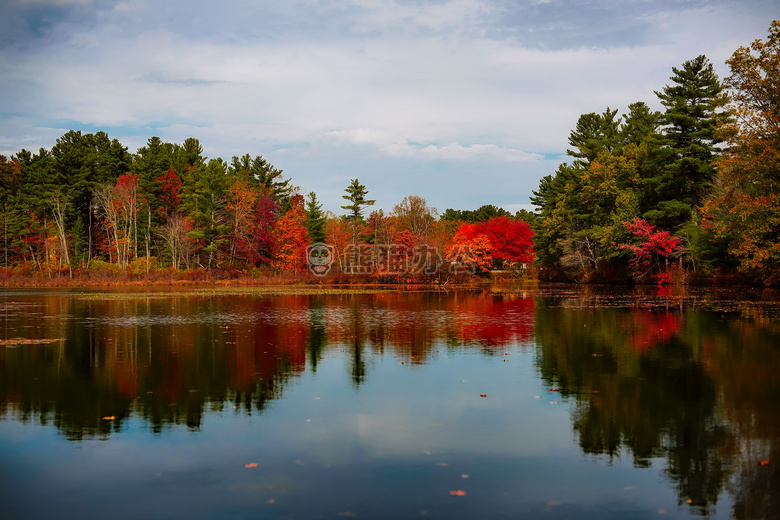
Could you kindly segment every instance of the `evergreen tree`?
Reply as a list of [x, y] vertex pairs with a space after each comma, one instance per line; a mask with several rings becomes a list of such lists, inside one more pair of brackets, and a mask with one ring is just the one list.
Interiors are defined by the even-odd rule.
[[200, 265], [207, 265], [209, 270], [215, 262], [219, 248], [226, 245], [228, 241], [226, 237], [228, 231], [223, 213], [228, 185], [228, 165], [221, 159], [211, 159], [203, 169], [188, 167], [186, 171], [181, 198], [181, 210], [193, 221], [194, 229], [188, 233], [188, 237], [197, 241], [201, 247], [197, 260]]
[[656, 204], [643, 215], [648, 221], [667, 229], [677, 229], [690, 219], [692, 211], [702, 203], [715, 175], [713, 160], [721, 153], [717, 146], [721, 141], [716, 134], [717, 128], [729, 120], [732, 114], [725, 109], [728, 99], [712, 65], [705, 56], [701, 55], [696, 58], [685, 62], [681, 68], [673, 68], [672, 83], [656, 94], [666, 109], [661, 118], [662, 125], [660, 141], [666, 153], [664, 164], [648, 183], [648, 188], [654, 190]]
[[327, 219], [321, 205], [318, 201], [315, 192], [310, 192], [307, 197], [305, 210], [306, 218], [306, 225], [309, 243], [312, 244], [326, 241], [326, 227]]
[[74, 252], [76, 257], [86, 257], [92, 241], [90, 232], [92, 189], [101, 184], [115, 182], [118, 177], [130, 169], [131, 157], [126, 148], [116, 139], [112, 141], [104, 131], [93, 134], [83, 134], [79, 131], [71, 130], [58, 139], [51, 151], [51, 175], [45, 181], [45, 191], [47, 199], [56, 196], [67, 203], [64, 212], [65, 226], [71, 233]]
[[603, 114], [590, 113], [581, 115], [576, 124], [576, 128], [570, 133], [569, 144], [577, 150], [567, 150], [567, 153], [586, 165], [595, 159], [598, 154], [605, 151], [610, 153], [616, 150], [621, 144], [619, 137], [620, 118], [616, 119], [617, 109], [611, 111], [608, 106]]
[[231, 161], [230, 172], [233, 175], [244, 175], [256, 187], [262, 187], [270, 191], [270, 193], [276, 205], [281, 212], [286, 212], [289, 208], [289, 200], [295, 188], [290, 183], [290, 179], [283, 179], [282, 174], [282, 170], [276, 168], [261, 156], [256, 156], [253, 160], [248, 153], [241, 157], [234, 156]]
[[374, 204], [376, 200], [369, 200], [365, 198], [368, 193], [367, 189], [364, 185], [360, 184], [358, 179], [352, 179], [350, 184], [345, 190], [346, 194], [341, 197], [352, 203], [341, 207], [341, 208], [348, 211], [346, 219], [356, 224], [364, 221], [362, 213], [364, 206], [369, 206]]

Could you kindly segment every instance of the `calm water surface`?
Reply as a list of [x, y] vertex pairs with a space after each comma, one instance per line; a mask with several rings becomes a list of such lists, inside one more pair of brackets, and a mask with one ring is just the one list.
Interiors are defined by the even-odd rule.
[[395, 292], [353, 295], [273, 295], [257, 292], [140, 293], [0, 290], [0, 518], [189, 518], [468, 518], [779, 518], [780, 508], [780, 313], [775, 295], [676, 291], [617, 294], [613, 288], [564, 289], [506, 292]]

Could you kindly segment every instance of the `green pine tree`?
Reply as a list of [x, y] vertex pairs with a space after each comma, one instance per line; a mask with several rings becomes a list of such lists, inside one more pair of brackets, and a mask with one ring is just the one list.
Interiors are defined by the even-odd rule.
[[306, 226], [308, 235], [309, 243], [312, 244], [320, 242], [325, 242], [326, 238], [326, 225], [327, 219], [317, 198], [315, 192], [310, 192], [308, 195], [305, 208], [306, 218]]

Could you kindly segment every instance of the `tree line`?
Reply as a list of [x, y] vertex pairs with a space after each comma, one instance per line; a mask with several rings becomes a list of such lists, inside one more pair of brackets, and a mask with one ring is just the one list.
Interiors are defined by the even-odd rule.
[[[88, 133], [72, 130], [61, 136], [50, 150], [42, 148], [35, 154], [24, 149], [9, 159], [0, 155], [0, 183], [2, 231], [2, 263], [6, 275], [70, 276], [98, 271], [139, 276], [167, 270], [198, 272], [214, 277], [307, 272], [306, 250], [311, 244], [326, 243], [335, 247], [335, 273], [360, 274], [392, 280], [431, 280], [446, 275], [473, 274], [533, 261], [532, 232], [528, 223], [495, 208], [475, 210], [481, 217], [446, 221], [421, 196], [409, 195], [387, 215], [381, 209], [365, 214], [374, 201], [368, 198], [368, 189], [356, 178], [345, 188], [343, 215], [325, 212], [314, 191], [305, 194], [261, 155], [234, 156], [230, 161], [206, 158], [199, 140], [190, 137], [182, 143], [168, 143], [154, 136], [134, 154], [104, 132]], [[504, 236], [515, 237], [510, 244]]]
[[652, 111], [644, 101], [633, 102], [623, 116], [608, 106], [604, 112], [583, 114], [569, 136], [571, 162], [561, 164], [555, 173], [543, 178], [531, 201], [540, 209], [535, 243], [543, 278], [594, 281], [628, 279], [666, 281], [716, 277], [737, 272], [746, 280], [780, 283], [780, 69], [780, 22], [773, 21], [766, 41], [756, 40], [748, 47], [740, 47], [727, 62], [731, 74], [721, 82], [708, 59], [703, 54], [672, 69], [671, 83], [655, 93], [664, 111]]
[[324, 211], [314, 192], [304, 193], [261, 155], [208, 159], [198, 139], [189, 138], [179, 145], [153, 137], [134, 154], [106, 133], [66, 132], [50, 150], [21, 151], [11, 157], [0, 156], [1, 259], [5, 273], [57, 276], [98, 269], [142, 275], [163, 269], [205, 272], [211, 275], [306, 272], [306, 246], [323, 242], [333, 246], [335, 273], [367, 275], [390, 281], [470, 274], [526, 266], [535, 261], [542, 279], [586, 281], [695, 281], [740, 276], [752, 282], [780, 284], [780, 22], [773, 21], [767, 38], [738, 49], [727, 62], [731, 73], [723, 82], [703, 54], [672, 69], [671, 83], [655, 93], [664, 111], [654, 111], [642, 100], [629, 105], [624, 115], [608, 106], [604, 112], [582, 114], [569, 136], [571, 162], [560, 164], [555, 173], [542, 178], [530, 201], [539, 209], [512, 214], [491, 204], [472, 210], [446, 209], [441, 215], [418, 195], [408, 195], [388, 213], [374, 209], [367, 187], [356, 178], [345, 188], [343, 215]]

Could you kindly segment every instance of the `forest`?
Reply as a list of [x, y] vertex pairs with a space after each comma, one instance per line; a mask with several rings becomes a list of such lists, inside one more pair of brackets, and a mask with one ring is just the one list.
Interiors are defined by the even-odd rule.
[[9, 157], [0, 155], [0, 279], [6, 284], [27, 280], [130, 281], [229, 279], [233, 278], [315, 280], [306, 255], [311, 244], [328, 244], [334, 252], [328, 282], [447, 282], [488, 276], [493, 270], [557, 281], [595, 282], [780, 284], [780, 21], [773, 21], [766, 41], [759, 39], [735, 51], [727, 63], [731, 74], [721, 81], [707, 57], [700, 55], [672, 69], [671, 81], [655, 93], [664, 111], [653, 111], [644, 100], [629, 104], [625, 115], [612, 108], [581, 115], [568, 138], [570, 160], [542, 179], [531, 200], [538, 211], [511, 213], [490, 204], [474, 210], [446, 209], [441, 215], [420, 195], [410, 194], [387, 213], [373, 209], [368, 188], [355, 177], [344, 189], [342, 215], [324, 211], [315, 193], [296, 186], [260, 154], [208, 159], [196, 137], [173, 144], [152, 136], [135, 154], [104, 132], [67, 131], [50, 149], [22, 150]]

